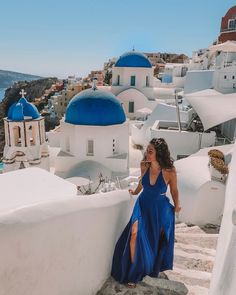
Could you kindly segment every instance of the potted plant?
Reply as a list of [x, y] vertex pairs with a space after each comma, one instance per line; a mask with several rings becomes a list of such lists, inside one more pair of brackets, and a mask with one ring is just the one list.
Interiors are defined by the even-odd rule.
[[208, 151], [208, 155], [210, 156], [209, 162], [209, 166], [211, 175], [211, 179], [223, 182], [225, 182], [226, 179], [229, 172], [228, 167], [225, 163], [224, 160], [224, 154], [220, 151], [215, 149]]

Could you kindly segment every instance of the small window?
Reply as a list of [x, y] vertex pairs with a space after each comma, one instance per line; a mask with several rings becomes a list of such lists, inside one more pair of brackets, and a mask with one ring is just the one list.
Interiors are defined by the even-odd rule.
[[150, 77], [146, 76], [146, 87], [149, 87], [149, 78]]
[[117, 153], [117, 143], [115, 139], [113, 139], [113, 145], [112, 146], [113, 154]]
[[235, 78], [235, 76], [232, 76], [233, 81]]
[[118, 75], [117, 78], [117, 86], [121, 85], [120, 84], [120, 75]]
[[135, 102], [131, 101], [129, 103], [129, 113], [134, 113], [134, 103]]
[[231, 29], [232, 30], [236, 28], [236, 20], [234, 19], [229, 19], [228, 22], [228, 29]]
[[87, 143], [87, 155], [89, 156], [93, 156], [94, 154], [94, 141], [92, 140], [88, 140]]
[[131, 76], [130, 82], [130, 86], [135, 86], [135, 82], [136, 78], [135, 80], [136, 77], [135, 76]]
[[227, 77], [228, 76], [224, 75], [224, 79], [227, 79]]

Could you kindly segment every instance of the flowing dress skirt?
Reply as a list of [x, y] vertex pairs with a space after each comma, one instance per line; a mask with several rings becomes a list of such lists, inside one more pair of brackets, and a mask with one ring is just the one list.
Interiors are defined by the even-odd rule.
[[[148, 275], [154, 277], [158, 277], [159, 272], [173, 268], [174, 236], [175, 220], [174, 207], [169, 201], [165, 194], [167, 187], [163, 178], [162, 171], [158, 177], [155, 185], [151, 185], [149, 179], [149, 171], [147, 171], [142, 180], [143, 190], [136, 201], [131, 217], [129, 221], [116, 244], [113, 257], [111, 274], [115, 279], [121, 283], [133, 282], [136, 283], [142, 280], [145, 275]], [[135, 246], [134, 261], [131, 263], [130, 248], [130, 242], [132, 229], [132, 225], [137, 221], [138, 223], [138, 227]]]

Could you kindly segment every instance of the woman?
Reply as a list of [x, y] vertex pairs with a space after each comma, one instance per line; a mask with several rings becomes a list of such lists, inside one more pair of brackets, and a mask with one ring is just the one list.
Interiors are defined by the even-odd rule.
[[[135, 287], [137, 282], [142, 280], [145, 275], [154, 277], [158, 277], [159, 272], [169, 269], [172, 269], [173, 265], [174, 235], [175, 221], [175, 212], [178, 213], [181, 209], [178, 194], [176, 173], [167, 144], [163, 138], [153, 138], [150, 142], [147, 148], [144, 159], [141, 163], [141, 177], [138, 185], [135, 190], [128, 190], [132, 195], [136, 195], [143, 189], [135, 204], [131, 218], [120, 237], [116, 245], [114, 253], [111, 274], [115, 279], [121, 283], [128, 283], [128, 287]], [[170, 185], [170, 190], [174, 205], [171, 204], [166, 196], [167, 186]]]

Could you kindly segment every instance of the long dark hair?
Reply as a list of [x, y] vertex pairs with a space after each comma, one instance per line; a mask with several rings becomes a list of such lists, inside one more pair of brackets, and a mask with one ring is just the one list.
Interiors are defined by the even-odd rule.
[[153, 145], [156, 151], [156, 158], [159, 164], [162, 169], [170, 169], [174, 167], [173, 163], [174, 163], [173, 159], [171, 158], [170, 153], [168, 146], [166, 142], [163, 138], [153, 138], [149, 143]]

